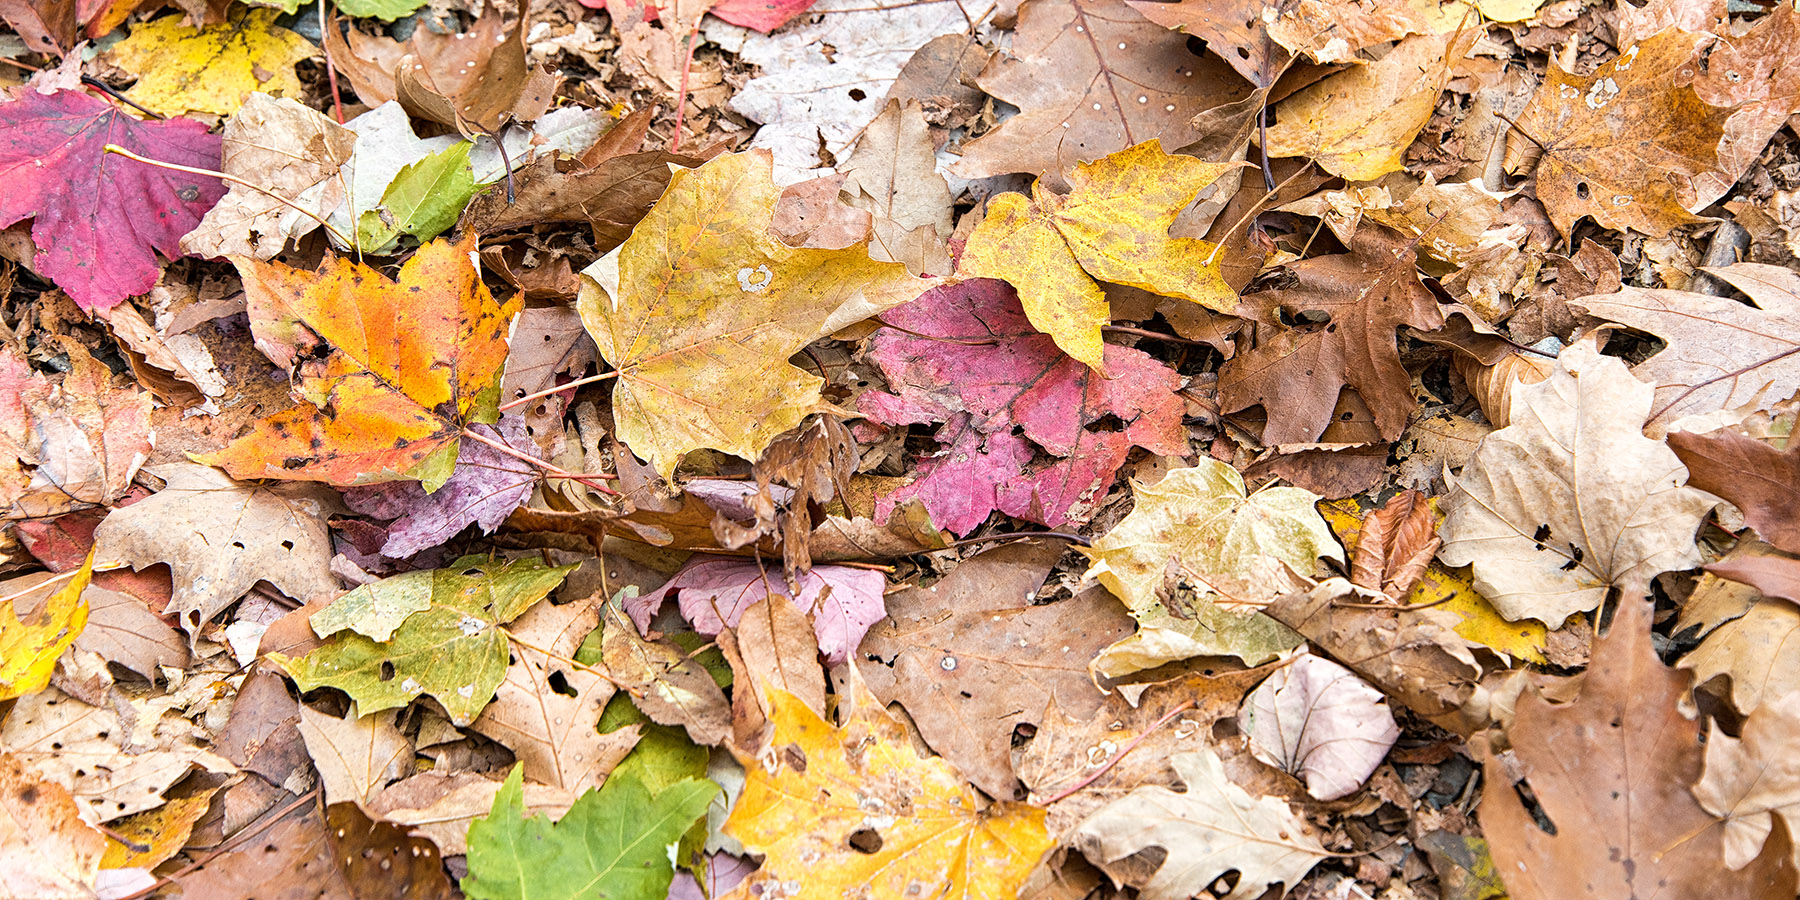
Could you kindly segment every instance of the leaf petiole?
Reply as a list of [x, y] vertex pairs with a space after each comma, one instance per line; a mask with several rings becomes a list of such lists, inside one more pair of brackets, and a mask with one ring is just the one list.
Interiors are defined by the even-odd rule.
[[218, 178], [229, 183], [237, 184], [266, 195], [286, 206], [311, 218], [317, 222], [345, 246], [356, 246], [355, 242], [346, 236], [315, 212], [302, 207], [272, 191], [235, 176], [223, 172], [176, 164], [144, 157], [110, 142], [104, 146], [104, 152], [117, 154], [136, 161], [157, 167], [199, 175]]

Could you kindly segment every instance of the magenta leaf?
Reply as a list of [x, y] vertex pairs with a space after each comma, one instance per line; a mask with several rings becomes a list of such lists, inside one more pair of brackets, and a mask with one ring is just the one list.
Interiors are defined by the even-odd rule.
[[38, 249], [32, 267], [59, 286], [84, 310], [109, 309], [129, 296], [148, 292], [156, 283], [160, 270], [155, 251], [171, 259], [180, 257], [179, 241], [226, 192], [220, 180], [161, 168], [105, 152], [108, 143], [158, 161], [216, 170], [221, 163], [221, 139], [200, 122], [180, 118], [140, 122], [106, 101], [76, 90], [45, 94], [27, 89], [15, 100], [0, 104], [0, 228], [33, 217], [32, 236]]
[[832, 665], [846, 661], [871, 626], [886, 616], [884, 600], [885, 578], [880, 571], [822, 564], [799, 576], [798, 595], [793, 594], [779, 566], [769, 568], [753, 560], [696, 555], [670, 581], [654, 592], [624, 600], [625, 610], [643, 633], [670, 594], [676, 594], [681, 615], [702, 634], [715, 635], [727, 627], [735, 627], [746, 610], [771, 595], [790, 598], [802, 612], [811, 613], [820, 649]]
[[877, 516], [884, 520], [897, 505], [916, 498], [924, 504], [937, 527], [965, 535], [996, 511], [1053, 527], [1087, 520], [1134, 445], [1161, 455], [1186, 455], [1181, 376], [1138, 350], [1108, 344], [1103, 360], [1114, 378], [1108, 381], [1057, 349], [1051, 338], [1032, 330], [1010, 285], [992, 279], [975, 279], [933, 290], [882, 317], [894, 327], [876, 331], [869, 355], [887, 379], [892, 393], [870, 392], [859, 398], [860, 410], [872, 421], [892, 426], [940, 422], [937, 452], [919, 462], [917, 480], [878, 501]]
[[[483, 443], [465, 438], [461, 443], [454, 473], [435, 493], [427, 494], [417, 481], [400, 481], [348, 488], [342, 492], [347, 505], [358, 513], [382, 519], [393, 519], [380, 555], [393, 559], [401, 559], [446, 542], [470, 524], [477, 524], [485, 534], [491, 532], [529, 496], [539, 474], [533, 466]], [[503, 442], [521, 453], [539, 455], [538, 447], [526, 433], [522, 418], [504, 414], [495, 426], [471, 425], [469, 430]]]

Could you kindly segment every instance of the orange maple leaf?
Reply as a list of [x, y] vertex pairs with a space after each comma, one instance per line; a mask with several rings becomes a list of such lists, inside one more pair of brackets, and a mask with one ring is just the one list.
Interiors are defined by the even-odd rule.
[[222, 467], [234, 477], [321, 481], [342, 486], [416, 477], [431, 491], [449, 477], [465, 425], [494, 421], [509, 326], [520, 305], [519, 297], [497, 304], [474, 265], [474, 237], [454, 243], [436, 240], [420, 248], [392, 281], [369, 267], [341, 258], [331, 260], [317, 273], [243, 257], [232, 258], [244, 280], [252, 329], [258, 347], [272, 359], [291, 368], [298, 405], [258, 421], [251, 432], [197, 461]]

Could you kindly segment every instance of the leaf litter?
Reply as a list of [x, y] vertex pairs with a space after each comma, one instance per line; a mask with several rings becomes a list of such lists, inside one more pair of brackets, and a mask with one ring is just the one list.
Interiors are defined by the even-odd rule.
[[949, 2], [416, 4], [0, 3], [0, 292], [0, 797], [0, 897], [637, 898], [815, 896], [1460, 897], [1795, 896], [1798, 603], [1800, 152], [1793, 10], [1687, 0], [1632, 4], [1031, 0], [984, 9]]

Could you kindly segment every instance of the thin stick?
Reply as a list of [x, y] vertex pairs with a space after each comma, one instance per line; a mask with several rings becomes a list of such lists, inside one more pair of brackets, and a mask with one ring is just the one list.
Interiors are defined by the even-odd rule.
[[0, 63], [7, 64], [29, 72], [37, 73], [43, 71], [38, 67], [27, 64], [8, 58], [0, 57]]
[[1040, 538], [1066, 540], [1082, 546], [1091, 546], [1090, 540], [1077, 534], [1053, 531], [1027, 531], [997, 534], [963, 539], [947, 543], [942, 549], [946, 549], [980, 543], [999, 541]]
[[128, 105], [154, 119], [161, 120], [165, 117], [129, 99], [110, 86], [91, 76], [82, 75], [81, 83], [86, 86], [100, 91], [116, 101]]
[[558, 386], [521, 397], [498, 406], [498, 411], [503, 412], [535, 400], [588, 384], [596, 383], [617, 377], [621, 374], [618, 370], [593, 376], [584, 377]]
[[355, 246], [355, 242], [348, 238], [315, 212], [304, 208], [273, 192], [240, 178], [222, 172], [175, 164], [143, 157], [115, 144], [107, 144], [104, 148], [105, 152], [118, 154], [139, 162], [158, 167], [193, 174], [218, 178], [227, 182], [240, 185], [268, 196], [286, 206], [315, 220], [331, 234], [346, 246]]
[[330, 43], [325, 37], [327, 26], [327, 21], [325, 0], [318, 0], [318, 17], [321, 34], [320, 47], [325, 62], [334, 108], [335, 117], [338, 124], [344, 124], [345, 120], [335, 68], [330, 50]]
[[495, 626], [508, 640], [526, 649], [540, 653], [553, 660], [593, 674], [612, 684], [617, 688], [635, 697], [643, 697], [642, 688], [629, 685], [618, 680], [605, 671], [588, 665], [550, 650], [525, 641], [504, 626]]
[[1101, 330], [1117, 333], [1130, 334], [1166, 342], [1211, 347], [1208, 343], [1177, 336], [1160, 333], [1149, 330], [1127, 326], [1105, 325]]
[[689, 79], [694, 52], [697, 41], [699, 26], [696, 21], [693, 31], [684, 38], [686, 48], [677, 98], [672, 137], [668, 148], [671, 153], [679, 151], [682, 135], [682, 127], [688, 94]]
[[1195, 707], [1195, 701], [1190, 699], [1178, 705], [1165, 714], [1130, 742], [1102, 766], [1087, 777], [1052, 797], [1036, 805], [1045, 808], [1070, 796], [1087, 787], [1106, 773], [1153, 733], [1179, 714]]
[[462, 432], [463, 437], [488, 446], [500, 452], [558, 477], [573, 480], [606, 494], [617, 496], [619, 492], [589, 479], [597, 476], [584, 476], [569, 472], [553, 464], [517, 450], [500, 441], [495, 440], [465, 427]]
[[13, 594], [0, 598], [0, 604], [13, 602], [29, 595], [49, 585], [64, 581], [70, 580], [80, 573], [80, 569], [78, 568], [54, 576], [40, 583]]
[[[1278, 194], [1280, 190], [1311, 169], [1315, 163], [1309, 159], [1307, 163], [1273, 189], [1267, 192], [1242, 216], [1228, 229], [1222, 233], [1221, 238], [1228, 238], [1247, 222], [1264, 211], [1262, 205]], [[1211, 267], [1224, 244], [1222, 240], [1216, 244], [1204, 264]]]
[[878, 315], [870, 318], [880, 327], [887, 328], [920, 338], [933, 341], [970, 346], [985, 346], [999, 344], [998, 339], [958, 339], [927, 334], [890, 323]]

